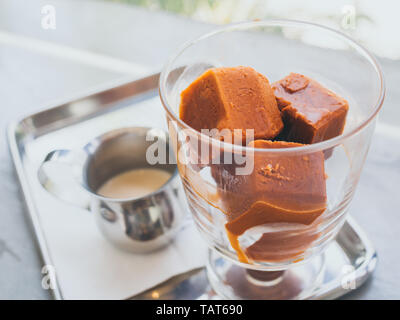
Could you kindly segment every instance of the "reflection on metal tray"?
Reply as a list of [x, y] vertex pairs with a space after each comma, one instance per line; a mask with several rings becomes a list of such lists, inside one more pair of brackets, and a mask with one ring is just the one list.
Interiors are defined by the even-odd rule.
[[[157, 99], [157, 93], [159, 75], [157, 74], [145, 78], [107, 88], [98, 90], [89, 95], [81, 97], [29, 116], [16, 123], [11, 124], [8, 129], [8, 138], [11, 151], [29, 213], [45, 264], [52, 264], [51, 257], [42, 228], [43, 221], [39, 219], [37, 208], [40, 207], [34, 189], [30, 184], [27, 176], [32, 174], [32, 168], [27, 168], [25, 158], [39, 153], [35, 140], [48, 134], [57, 131], [57, 139], [66, 141], [64, 129], [74, 127], [76, 137], [80, 136], [80, 130], [84, 130], [85, 138], [82, 143], [109, 130], [119, 127], [132, 125], [132, 119], [129, 119], [129, 108], [136, 102], [141, 101], [139, 112], [135, 113], [134, 123], [144, 125], [166, 127], [165, 121], [163, 116], [156, 117], [150, 106], [151, 101]], [[350, 217], [335, 240], [328, 248], [326, 252], [327, 265], [323, 285], [316, 289], [308, 298], [313, 299], [332, 299], [348, 293], [348, 289], [342, 284], [344, 272], [353, 272], [350, 277], [356, 281], [356, 287], [360, 286], [373, 271], [376, 263], [376, 255], [375, 251], [361, 229]], [[218, 299], [211, 289], [208, 283], [205, 268], [200, 268], [173, 278], [151, 289], [132, 297], [132, 299], [210, 299]], [[62, 292], [58, 290], [53, 290], [56, 299], [63, 299]], [[56, 148], [58, 145], [51, 145], [54, 141], [49, 141], [48, 148]]]
[[[322, 285], [316, 288], [306, 299], [335, 299], [362, 285], [373, 271], [377, 261], [377, 255], [369, 240], [361, 229], [350, 216], [336, 238], [328, 247], [325, 253], [326, 262], [325, 273]], [[207, 277], [205, 269], [200, 269], [176, 277], [160, 285], [132, 298], [135, 299], [164, 299], [199, 299], [203, 300], [218, 299], [214, 292], [207, 282]]]

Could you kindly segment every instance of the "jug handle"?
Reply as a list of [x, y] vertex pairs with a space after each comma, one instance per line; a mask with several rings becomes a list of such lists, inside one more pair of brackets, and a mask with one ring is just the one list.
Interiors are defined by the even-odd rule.
[[[54, 150], [47, 154], [47, 155], [40, 165], [37, 174], [38, 180], [43, 188], [52, 195], [66, 203], [84, 209], [89, 210], [91, 197], [90, 192], [83, 187], [82, 170], [86, 157], [84, 152], [80, 153], [69, 150]], [[69, 188], [60, 181], [56, 181], [55, 177], [48, 172], [48, 167], [50, 163], [58, 170], [63, 170], [67, 173], [69, 177], [66, 182], [71, 186]]]

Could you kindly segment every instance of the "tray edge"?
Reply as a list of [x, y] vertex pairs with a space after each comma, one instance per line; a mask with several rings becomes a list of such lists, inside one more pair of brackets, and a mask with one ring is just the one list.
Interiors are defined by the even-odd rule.
[[[25, 203], [31, 225], [33, 228], [37, 244], [40, 250], [40, 254], [45, 265], [53, 265], [51, 257], [40, 223], [35, 203], [30, 193], [30, 188], [24, 169], [17, 142], [17, 138], [15, 136], [15, 131], [19, 122], [11, 122], [7, 127], [7, 137], [9, 149], [11, 154], [15, 170], [17, 174], [19, 183]], [[63, 295], [61, 289], [58, 285], [57, 274], [55, 274], [57, 284], [55, 289], [51, 289], [51, 293], [54, 299], [59, 300], [63, 300]]]

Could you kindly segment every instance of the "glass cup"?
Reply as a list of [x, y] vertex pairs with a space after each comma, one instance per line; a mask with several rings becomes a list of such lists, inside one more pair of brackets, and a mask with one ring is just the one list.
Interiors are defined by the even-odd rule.
[[[323, 251], [343, 225], [367, 155], [377, 115], [383, 103], [385, 90], [382, 72], [374, 57], [362, 47], [344, 34], [319, 25], [297, 21], [273, 20], [232, 25], [208, 34], [186, 44], [167, 63], [160, 77], [160, 97], [166, 112], [170, 136], [177, 158], [179, 171], [195, 223], [211, 249], [208, 270], [209, 280], [219, 295], [225, 298], [282, 298], [287, 299], [303, 297], [318, 284], [323, 273], [324, 260]], [[250, 66], [274, 82], [293, 72], [301, 73], [314, 79], [346, 99], [350, 104], [343, 133], [329, 140], [293, 148], [271, 149], [256, 148], [221, 139], [196, 131], [179, 119], [180, 93], [210, 67]], [[295, 182], [277, 182], [271, 185], [260, 183], [257, 174], [273, 175], [279, 173], [279, 166], [285, 166], [293, 175]]]

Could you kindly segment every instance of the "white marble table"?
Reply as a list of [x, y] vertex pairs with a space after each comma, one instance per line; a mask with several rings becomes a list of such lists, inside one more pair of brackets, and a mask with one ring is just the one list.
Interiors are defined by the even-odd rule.
[[[164, 13], [152, 12], [124, 5], [102, 2], [61, 0], [49, 1], [0, 0], [0, 94], [2, 98], [0, 123], [3, 133], [8, 122], [44, 107], [53, 101], [76, 94], [97, 85], [106, 83], [119, 78], [143, 75], [160, 69], [166, 58], [183, 42], [209, 30], [214, 27]], [[400, 287], [398, 238], [400, 223], [397, 194], [400, 180], [400, 137], [390, 138], [400, 133], [400, 110], [397, 105], [400, 101], [400, 61], [381, 60], [387, 81], [388, 94], [381, 120], [385, 125], [382, 130], [389, 133], [387, 140], [375, 138], [351, 212], [365, 229], [378, 249], [380, 261], [373, 279], [362, 288], [349, 294], [345, 298], [370, 299], [400, 298]], [[50, 299], [48, 291], [42, 289], [42, 263], [33, 234], [25, 214], [25, 209], [4, 136], [0, 141], [0, 200], [3, 205], [0, 211], [0, 299]], [[41, 8], [50, 2], [56, 10], [56, 30], [44, 30], [41, 25]], [[395, 144], [391, 152], [391, 144]]]

